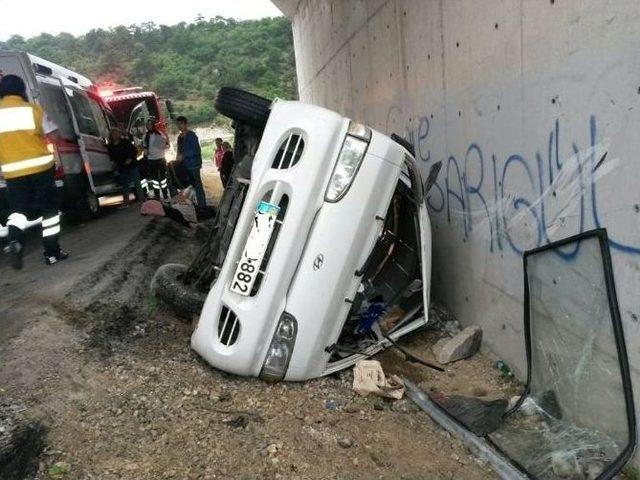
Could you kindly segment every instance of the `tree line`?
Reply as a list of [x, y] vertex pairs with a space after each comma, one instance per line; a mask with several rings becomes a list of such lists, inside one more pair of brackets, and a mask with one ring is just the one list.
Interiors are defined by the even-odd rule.
[[222, 85], [238, 86], [267, 97], [296, 98], [295, 64], [290, 20], [282, 17], [243, 21], [218, 16], [209, 20], [199, 15], [193, 23], [182, 22], [172, 26], [160, 25], [150, 22], [106, 29], [94, 29], [78, 37], [65, 32], [57, 35], [43, 33], [28, 40], [16, 34], [0, 44], [0, 50], [26, 51], [76, 71], [101, 84], [120, 86], [139, 86], [156, 91], [162, 96], [174, 99], [179, 113], [189, 116], [193, 124], [211, 123], [217, 116], [212, 104], [217, 90]]

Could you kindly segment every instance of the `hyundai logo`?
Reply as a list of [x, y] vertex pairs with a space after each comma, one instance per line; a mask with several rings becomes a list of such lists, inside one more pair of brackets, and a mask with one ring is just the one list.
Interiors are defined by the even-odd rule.
[[322, 267], [324, 262], [324, 258], [323, 254], [319, 254], [315, 259], [313, 263], [313, 269], [317, 271], [318, 270]]

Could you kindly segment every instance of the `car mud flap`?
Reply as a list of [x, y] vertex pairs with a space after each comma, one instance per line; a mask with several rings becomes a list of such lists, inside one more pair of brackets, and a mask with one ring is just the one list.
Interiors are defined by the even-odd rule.
[[[524, 392], [513, 407], [507, 411], [499, 425], [482, 438], [474, 435], [471, 441], [496, 452], [527, 478], [539, 480], [570, 479], [612, 479], [633, 455], [636, 444], [636, 423], [631, 381], [624, 337], [617, 300], [611, 260], [606, 229], [596, 229], [524, 253], [524, 330], [527, 364], [527, 380]], [[408, 389], [410, 397], [428, 412], [436, 408], [459, 427], [463, 427], [465, 422], [461, 412], [441, 401], [438, 407], [412, 385]], [[457, 428], [459, 435], [470, 439], [471, 432]], [[496, 470], [505, 466], [490, 460]]]

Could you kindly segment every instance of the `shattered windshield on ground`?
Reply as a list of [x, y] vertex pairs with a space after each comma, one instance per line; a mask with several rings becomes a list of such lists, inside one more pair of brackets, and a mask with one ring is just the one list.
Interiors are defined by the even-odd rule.
[[529, 395], [524, 397], [512, 413], [508, 414], [503, 425], [489, 436], [491, 441], [529, 475], [540, 480], [563, 479], [598, 479], [611, 478], [631, 455], [635, 441], [635, 425], [627, 360], [615, 293], [605, 231], [599, 230], [571, 241], [545, 247], [527, 254], [525, 258], [525, 307], [528, 311], [529, 350]]

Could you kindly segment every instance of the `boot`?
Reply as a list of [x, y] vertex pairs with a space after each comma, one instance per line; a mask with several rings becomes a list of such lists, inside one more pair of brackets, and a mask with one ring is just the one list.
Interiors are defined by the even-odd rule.
[[60, 251], [55, 255], [51, 255], [49, 256], [45, 254], [45, 264], [48, 265], [52, 265], [64, 260], [68, 258], [69, 256], [70, 255], [62, 250], [58, 250]]

